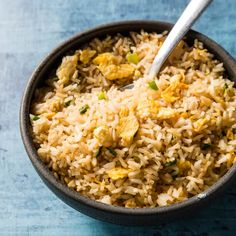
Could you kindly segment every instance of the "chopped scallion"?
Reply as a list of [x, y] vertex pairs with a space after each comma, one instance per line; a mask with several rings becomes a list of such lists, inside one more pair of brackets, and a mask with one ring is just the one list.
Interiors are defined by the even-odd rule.
[[228, 86], [229, 87], [227, 83], [225, 83], [223, 88], [224, 92], [227, 88], [228, 90]]
[[103, 93], [102, 90], [98, 95], [98, 99], [101, 100], [102, 100], [106, 99], [106, 95], [104, 91]]
[[221, 131], [221, 136], [224, 136], [222, 137], [226, 136], [226, 131], [224, 130]]
[[202, 150], [206, 150], [211, 147], [211, 144], [205, 143], [203, 143], [202, 146]]
[[115, 150], [111, 147], [109, 147], [107, 148], [110, 153], [114, 156], [117, 156], [117, 154]]
[[70, 100], [64, 103], [65, 108], [66, 107], [67, 107], [71, 104], [72, 100]]
[[154, 81], [150, 81], [148, 84], [150, 88], [157, 91], [158, 89], [158, 88], [155, 81], [153, 80]]
[[31, 120], [36, 121], [40, 119], [40, 117], [36, 115], [30, 115]]
[[88, 104], [87, 104], [83, 106], [79, 109], [80, 114], [82, 114], [86, 113], [86, 112], [89, 108]]
[[55, 77], [52, 78], [52, 81], [58, 81], [59, 79], [59, 78], [55, 76]]
[[136, 64], [140, 61], [139, 60], [137, 53], [128, 53], [127, 56], [127, 60], [129, 63], [133, 63]]
[[177, 160], [176, 159], [172, 161], [170, 161], [165, 163], [164, 166], [167, 167], [173, 166], [177, 164]]
[[172, 178], [175, 180], [179, 174], [179, 170], [177, 169], [178, 170], [174, 170], [171, 174]]
[[100, 146], [98, 150], [97, 151], [95, 156], [97, 157], [100, 156], [100, 155], [102, 151], [103, 146]]

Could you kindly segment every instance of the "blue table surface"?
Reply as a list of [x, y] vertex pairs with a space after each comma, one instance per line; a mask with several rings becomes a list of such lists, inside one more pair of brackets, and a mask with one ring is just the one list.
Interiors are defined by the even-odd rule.
[[[188, 1], [180, 0], [173, 1], [169, 0], [109, 0], [58, 0], [54, 1], [42, 0], [0, 0], [0, 62], [1, 66], [0, 73], [0, 235], [93, 235], [97, 236], [114, 235], [162, 235], [166, 236], [171, 235], [233, 235], [236, 230], [236, 184], [232, 186], [222, 195], [218, 197], [194, 217], [186, 220], [180, 219], [175, 222], [147, 228], [141, 227], [123, 227], [97, 221], [78, 212], [68, 206], [61, 201], [43, 184], [30, 163], [20, 138], [18, 115], [22, 93], [29, 77], [35, 67], [46, 54], [59, 43], [80, 31], [100, 24], [114, 21], [130, 19], [152, 19], [175, 22]], [[236, 0], [215, 0], [209, 8], [198, 21], [193, 28], [209, 36], [220, 44], [235, 57], [236, 53]]]

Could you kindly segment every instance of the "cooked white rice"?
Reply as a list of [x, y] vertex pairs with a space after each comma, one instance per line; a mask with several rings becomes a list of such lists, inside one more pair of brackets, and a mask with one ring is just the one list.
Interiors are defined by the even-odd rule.
[[[131, 32], [129, 36], [109, 36], [102, 40], [95, 39], [72, 54], [63, 58], [62, 63], [54, 74], [50, 78], [46, 78], [46, 85], [36, 91], [31, 113], [32, 133], [40, 158], [47, 164], [57, 178], [83, 195], [100, 202], [127, 207], [152, 207], [168, 205], [183, 201], [203, 191], [216, 182], [233, 164], [236, 160], [236, 93], [233, 87], [233, 82], [229, 81], [224, 73], [223, 63], [215, 59], [213, 55], [206, 50], [201, 42], [195, 41], [193, 46], [189, 46], [182, 40], [169, 58], [158, 76], [152, 81], [147, 75], [154, 57], [160, 48], [166, 36], [166, 32], [161, 34], [142, 32], [140, 33]], [[134, 81], [134, 89], [120, 91], [119, 87], [132, 82]]]

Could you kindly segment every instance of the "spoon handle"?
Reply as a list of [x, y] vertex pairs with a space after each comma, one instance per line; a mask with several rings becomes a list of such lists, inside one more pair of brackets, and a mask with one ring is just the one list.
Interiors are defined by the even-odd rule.
[[152, 64], [149, 74], [151, 77], [155, 77], [163, 64], [172, 51], [183, 37], [196, 20], [202, 13], [211, 2], [213, 0], [191, 0], [178, 20], [168, 35], [166, 39], [157, 54]]

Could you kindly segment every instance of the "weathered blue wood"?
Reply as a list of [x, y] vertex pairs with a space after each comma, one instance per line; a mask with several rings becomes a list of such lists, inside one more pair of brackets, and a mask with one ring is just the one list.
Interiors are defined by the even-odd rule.
[[[146, 228], [122, 227], [100, 222], [92, 219], [75, 211], [63, 203], [48, 190], [36, 174], [25, 152], [20, 138], [18, 120], [18, 114], [21, 95], [27, 80], [33, 69], [50, 50], [65, 39], [80, 31], [99, 24], [113, 21], [129, 19], [153, 19], [174, 22], [184, 7], [187, 1], [179, 0], [152, 0], [148, 1], [144, 0], [59, 0], [55, 1], [43, 0], [0, 0], [0, 135], [0, 235], [80, 235], [84, 236], [93, 235], [97, 236], [114, 235], [148, 235], [157, 236], [162, 235], [166, 236], [171, 235], [185, 236], [196, 235], [234, 235], [236, 231], [236, 183], [220, 197], [198, 214], [193, 219], [183, 220], [173, 223]], [[215, 0], [208, 10], [193, 28], [210, 36], [228, 50], [232, 55], [236, 57], [236, 0]]]

